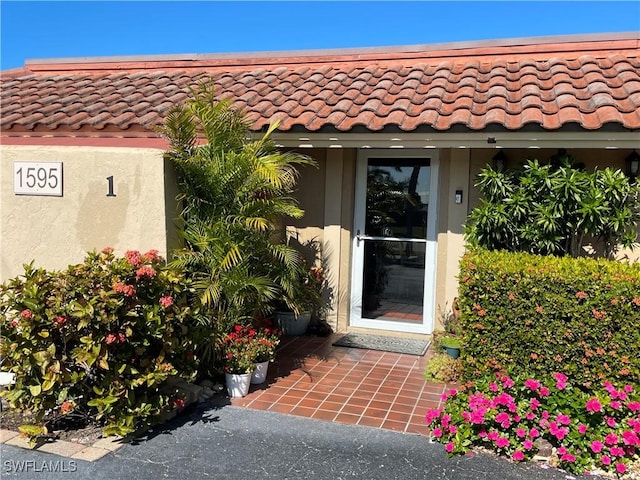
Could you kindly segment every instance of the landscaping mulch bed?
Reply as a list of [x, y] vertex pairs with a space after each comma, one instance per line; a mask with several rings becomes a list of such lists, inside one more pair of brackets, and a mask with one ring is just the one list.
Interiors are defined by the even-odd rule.
[[[64, 417], [48, 425], [49, 433], [41, 438], [42, 441], [64, 440], [69, 442], [83, 444], [88, 446], [94, 444], [98, 439], [102, 437], [102, 426], [90, 423], [82, 419]], [[35, 419], [35, 415], [10, 409], [3, 405], [3, 409], [0, 413], [0, 428], [18, 432], [21, 425], [26, 424], [38, 424]], [[45, 417], [44, 421], [51, 420]]]

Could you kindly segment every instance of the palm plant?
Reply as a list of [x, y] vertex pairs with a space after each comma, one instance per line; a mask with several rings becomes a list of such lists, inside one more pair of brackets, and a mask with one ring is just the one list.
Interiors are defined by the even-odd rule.
[[199, 334], [203, 340], [200, 351], [205, 362], [215, 360], [216, 345], [233, 324], [245, 323], [258, 313], [267, 313], [272, 302], [287, 285], [277, 281], [288, 276], [274, 275], [276, 271], [297, 270], [302, 262], [301, 253], [277, 240], [279, 223], [283, 217], [299, 218], [304, 214], [293, 197], [298, 176], [297, 165], [316, 165], [311, 159], [296, 153], [278, 151], [269, 137], [278, 125], [272, 124], [263, 136], [251, 140], [247, 118], [228, 101], [216, 99], [212, 87], [202, 84], [185, 105], [178, 105], [169, 113], [164, 124], [158, 131], [170, 141], [170, 149], [166, 154], [176, 167], [180, 192], [183, 247], [175, 252], [172, 264], [189, 272], [200, 307]]

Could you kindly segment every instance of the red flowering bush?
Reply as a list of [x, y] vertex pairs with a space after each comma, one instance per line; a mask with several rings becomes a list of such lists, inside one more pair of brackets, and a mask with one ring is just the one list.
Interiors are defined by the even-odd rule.
[[[128, 251], [123, 258], [115, 258], [112, 249], [108, 248], [99, 253], [89, 253], [82, 264], [67, 267], [65, 271], [51, 272], [26, 265], [24, 275], [11, 280], [0, 288], [0, 308], [3, 367], [15, 374], [15, 385], [3, 393], [15, 409], [31, 411], [42, 418], [45, 413], [57, 415], [71, 414], [87, 416], [104, 425], [105, 434], [127, 434], [160, 418], [161, 414], [171, 408], [172, 398], [160, 392], [160, 386], [170, 375], [181, 375], [189, 380], [195, 372], [188, 326], [192, 312], [185, 300], [189, 287], [181, 274], [163, 265], [163, 260], [155, 250], [143, 254], [137, 251]], [[46, 431], [43, 425], [24, 428], [31, 437]]]
[[554, 464], [572, 472], [602, 471], [612, 473], [625, 473], [633, 461], [638, 461], [640, 452], [640, 394], [634, 386], [627, 384], [617, 387], [609, 382], [604, 382], [601, 389], [589, 392], [573, 386], [563, 373], [555, 373], [553, 382], [546, 383], [532, 378], [520, 379], [498, 374], [495, 378], [479, 379], [472, 388], [460, 391], [452, 390], [443, 394], [444, 408], [427, 411], [426, 421], [430, 427], [432, 437], [445, 444], [445, 450], [450, 454], [462, 454], [477, 446], [482, 446], [517, 461], [530, 460], [538, 451], [540, 439], [545, 439], [555, 447]]
[[256, 355], [255, 349], [253, 343], [257, 332], [254, 328], [238, 325], [236, 325], [232, 331], [223, 337], [222, 343], [222, 347], [224, 354], [224, 372], [234, 374], [244, 374], [251, 373], [255, 369]]
[[223, 348], [224, 367], [225, 373], [251, 373], [255, 367], [255, 363], [274, 360], [276, 348], [280, 341], [281, 332], [278, 330], [269, 326], [265, 326], [259, 327], [236, 325], [231, 332], [224, 336], [222, 348]]

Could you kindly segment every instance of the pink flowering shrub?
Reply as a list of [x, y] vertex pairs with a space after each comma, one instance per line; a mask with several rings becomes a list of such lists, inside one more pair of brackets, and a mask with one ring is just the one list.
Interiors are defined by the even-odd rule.
[[445, 450], [450, 454], [463, 454], [475, 447], [484, 447], [517, 461], [524, 461], [532, 458], [538, 451], [537, 440], [543, 438], [556, 448], [558, 466], [577, 474], [597, 469], [613, 473], [624, 473], [640, 453], [640, 396], [637, 387], [627, 384], [617, 386], [605, 381], [599, 389], [588, 391], [574, 387], [563, 373], [555, 373], [552, 382], [542, 382], [533, 378], [513, 378], [503, 375], [478, 380], [472, 389], [450, 390], [443, 395], [444, 408], [427, 411], [426, 422], [430, 427], [432, 437], [445, 444]]
[[[42, 417], [48, 411], [48, 418], [67, 414], [84, 415], [102, 423], [106, 434], [126, 434], [155, 421], [174, 404], [171, 394], [162, 394], [159, 388], [170, 375], [180, 375], [188, 379], [194, 375], [193, 344], [189, 329], [193, 312], [185, 302], [189, 286], [182, 274], [165, 266], [164, 261], [155, 250], [145, 253], [129, 250], [121, 259], [114, 256], [113, 249], [108, 248], [99, 253], [90, 252], [82, 264], [67, 267], [65, 271], [51, 272], [26, 265], [24, 274], [0, 286], [0, 326], [3, 338], [1, 355], [5, 357], [5, 367], [16, 375], [16, 384], [3, 393], [15, 409], [30, 411]], [[33, 437], [46, 432], [46, 424], [24, 426], [24, 432]]]

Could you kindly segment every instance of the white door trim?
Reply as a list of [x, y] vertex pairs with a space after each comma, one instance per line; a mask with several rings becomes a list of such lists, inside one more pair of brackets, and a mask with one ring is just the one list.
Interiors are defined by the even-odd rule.
[[[435, 322], [435, 298], [437, 243], [437, 221], [439, 186], [439, 150], [424, 150], [362, 149], [358, 151], [356, 178], [354, 213], [354, 228], [352, 232], [352, 260], [350, 314], [350, 326], [357, 327], [401, 332], [429, 334], [433, 333]], [[424, 324], [414, 324], [362, 318], [361, 294], [362, 290], [362, 274], [364, 266], [363, 248], [358, 246], [358, 231], [364, 234], [367, 179], [367, 163], [370, 158], [430, 158], [430, 183], [429, 202], [427, 218], [427, 232], [425, 258], [424, 307]]]

